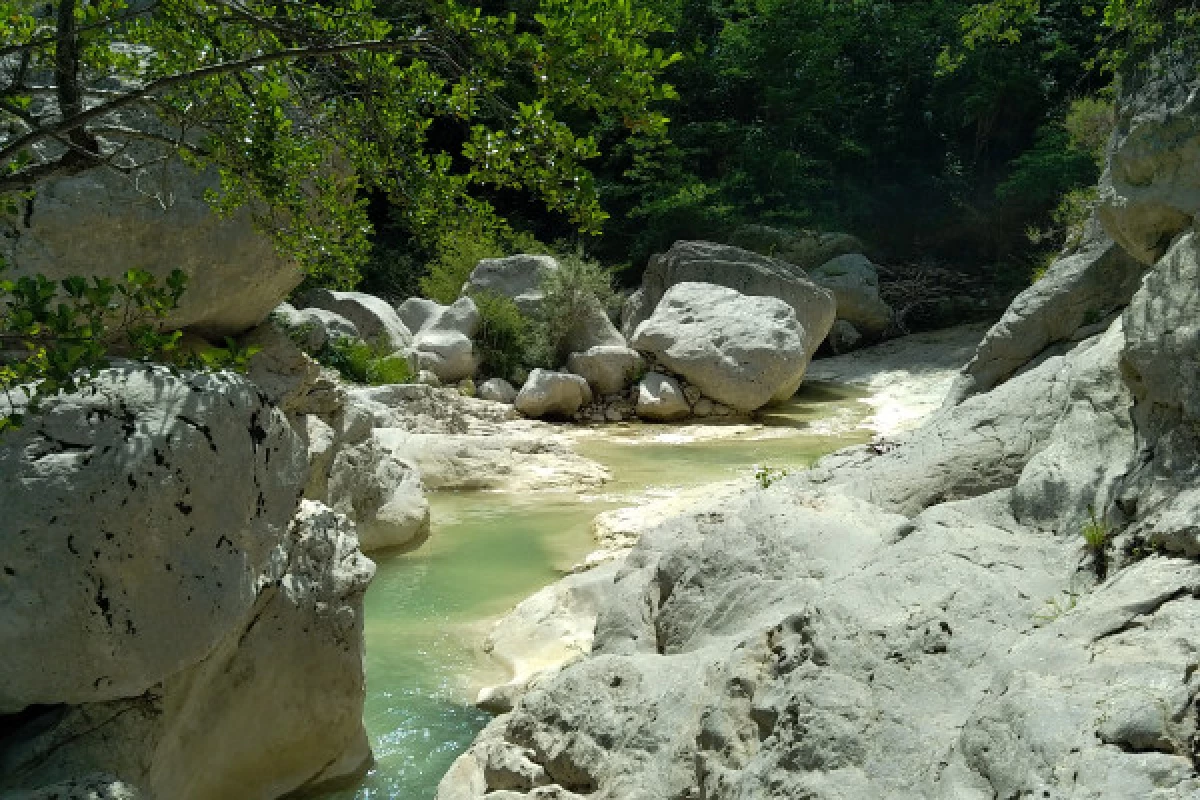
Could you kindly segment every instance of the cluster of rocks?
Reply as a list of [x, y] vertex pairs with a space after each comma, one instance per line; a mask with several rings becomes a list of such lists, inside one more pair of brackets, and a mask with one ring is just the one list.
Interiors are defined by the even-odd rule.
[[[791, 397], [802, 382], [809, 361], [837, 322], [840, 342], [877, 340], [888, 329], [892, 313], [880, 297], [877, 271], [866, 257], [856, 253], [839, 254], [807, 271], [799, 266], [736, 247], [698, 241], [682, 241], [649, 262], [641, 287], [624, 302], [619, 330], [599, 308], [570, 337], [568, 359], [561, 370], [533, 370], [519, 389], [494, 381], [496, 399], [511, 397], [519, 411], [528, 416], [604, 422], [638, 417], [652, 422], [746, 413]], [[555, 259], [545, 256], [518, 256], [481, 262], [463, 291], [491, 291], [511, 298], [525, 313], [536, 314], [543, 297], [538, 288], [545, 273], [559, 268]]]
[[[745, 798], [996, 797], [1193, 798], [1200, 792], [1195, 746], [1200, 737], [1200, 689], [1194, 641], [1200, 606], [1197, 529], [1200, 450], [1200, 236], [1194, 176], [1200, 175], [1200, 121], [1193, 69], [1180, 78], [1168, 69], [1135, 76], [1122, 99], [1096, 224], [1077, 251], [1065, 254], [986, 336], [945, 406], [914, 432], [829, 456], [810, 471], [727, 495], [645, 528], [624, 561], [561, 586], [559, 607], [594, 618], [592, 628], [559, 624], [568, 640], [592, 654], [488, 700], [509, 711], [496, 718], [443, 779], [438, 800]], [[524, 612], [543, 631], [556, 627], [554, 603], [539, 597]]]

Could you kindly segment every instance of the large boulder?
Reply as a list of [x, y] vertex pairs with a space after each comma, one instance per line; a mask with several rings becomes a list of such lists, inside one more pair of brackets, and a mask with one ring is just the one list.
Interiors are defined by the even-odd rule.
[[44, 412], [0, 441], [0, 502], [5, 520], [0, 537], [0, 649], [7, 654], [0, 689], [0, 714], [34, 705], [92, 703], [134, 696], [203, 658], [256, 601], [259, 575], [275, 544], [282, 539], [305, 477], [305, 449], [282, 415], [246, 380], [226, 374], [174, 374], [168, 369], [127, 366], [104, 370], [84, 392], [50, 399]]
[[612, 322], [600, 301], [593, 297], [589, 297], [589, 301], [581, 308], [579, 317], [564, 337], [563, 348], [566, 353], [581, 353], [597, 348], [625, 348], [627, 343], [625, 338]]
[[1108, 237], [1094, 218], [1085, 227], [1082, 242], [1077, 249], [1054, 262], [1043, 277], [1015, 298], [1002, 317], [987, 333], [946, 398], [946, 405], [954, 405], [974, 394], [988, 391], [1031, 361], [1051, 345], [1071, 339], [1079, 329], [1101, 322], [1126, 305], [1140, 284], [1144, 266]]
[[591, 402], [593, 396], [586, 380], [577, 375], [552, 371], [538, 368], [532, 371], [514, 401], [517, 410], [528, 417], [537, 418], [549, 417], [562, 418], [569, 418], [584, 405]]
[[893, 319], [893, 311], [880, 295], [878, 270], [870, 260], [857, 252], [837, 257], [809, 271], [809, 278], [815, 283], [833, 292], [835, 296], [837, 319], [851, 324], [861, 333], [869, 337], [878, 337], [887, 330]]
[[303, 301], [306, 308], [321, 309], [332, 312], [350, 321], [364, 340], [380, 343], [391, 351], [406, 350], [412, 347], [412, 333], [403, 323], [392, 306], [382, 299], [365, 293], [337, 291], [326, 289], [314, 289], [304, 294]]
[[1158, 58], [1124, 78], [1117, 104], [1117, 119], [1109, 150], [1108, 164], [1100, 182], [1097, 212], [1108, 233], [1132, 256], [1144, 264], [1153, 264], [1165, 251], [1174, 237], [1189, 226], [1200, 210], [1200, 97], [1194, 59], [1188, 55], [1169, 55]]
[[481, 316], [471, 297], [462, 297], [447, 307], [427, 299], [414, 297], [407, 300], [397, 309], [399, 317], [414, 334], [413, 342], [419, 367], [432, 372], [443, 383], [454, 383], [472, 377], [479, 367], [480, 357], [475, 351], [472, 339], [477, 334], [481, 324]]
[[622, 329], [627, 338], [632, 338], [638, 326], [653, 314], [667, 291], [679, 283], [690, 282], [706, 283], [733, 289], [744, 295], [779, 298], [792, 307], [804, 330], [806, 354], [810, 356], [822, 342], [836, 318], [836, 303], [833, 293], [816, 285], [798, 267], [782, 261], [737, 248], [700, 241], [683, 241], [675, 243], [668, 252], [651, 258], [643, 278], [642, 286], [627, 300], [622, 312]]
[[0, 218], [0, 258], [12, 266], [11, 276], [42, 274], [55, 280], [74, 275], [104, 277], [118, 282], [129, 268], [145, 269], [159, 278], [160, 286], [171, 271], [180, 268], [190, 278], [179, 307], [166, 317], [169, 327], [186, 328], [215, 340], [237, 335], [259, 324], [304, 278], [296, 262], [279, 254], [271, 239], [256, 229], [249, 211], [243, 209], [224, 219], [213, 212], [204, 195], [219, 185], [214, 173], [198, 173], [174, 160], [140, 184], [111, 169], [95, 169], [73, 176], [41, 181], [34, 196], [24, 201], [20, 215]]
[[681, 376], [711, 398], [739, 411], [751, 411], [773, 402], [781, 402], [791, 397], [801, 385], [810, 357], [808, 332], [789, 303], [773, 297], [744, 295], [731, 289], [700, 283], [681, 283], [668, 290], [652, 316], [638, 327], [632, 340], [633, 347], [654, 357], [657, 362]]
[[601, 345], [579, 352], [572, 353], [568, 358], [567, 367], [570, 372], [584, 378], [596, 394], [603, 395], [615, 394], [622, 391], [633, 383], [645, 369], [645, 361], [638, 352], [625, 346]]
[[[13, 787], [40, 787], [34, 797], [75, 797], [43, 791], [83, 783], [74, 776], [108, 774], [113, 780], [99, 784], [109, 793], [78, 797], [214, 799], [234, 797], [262, 800], [317, 792], [362, 774], [372, 760], [361, 718], [365, 691], [363, 664], [363, 597], [375, 568], [359, 551], [352, 524], [322, 505], [304, 501], [284, 536], [277, 538], [256, 584], [257, 597], [246, 614], [228, 620], [228, 631], [202, 659], [136, 697], [38, 713], [16, 726], [0, 747], [0, 794]], [[204, 583], [193, 574], [187, 579], [198, 586]]]
[[537, 313], [543, 296], [540, 289], [542, 280], [546, 273], [559, 269], [558, 261], [551, 256], [522, 254], [502, 258], [482, 259], [472, 272], [463, 288], [463, 294], [491, 293], [512, 299], [523, 313], [530, 315]]
[[309, 395], [317, 386], [322, 374], [322, 367], [302, 350], [289, 334], [271, 320], [240, 338], [239, 346], [255, 352], [247, 364], [247, 378], [265, 392], [270, 401], [289, 414], [315, 413], [324, 410], [322, 400]]

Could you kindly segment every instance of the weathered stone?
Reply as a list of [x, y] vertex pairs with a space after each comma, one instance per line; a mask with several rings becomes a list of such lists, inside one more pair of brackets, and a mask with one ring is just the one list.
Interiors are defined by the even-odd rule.
[[517, 390], [507, 381], [501, 378], [493, 378], [481, 383], [477, 394], [480, 399], [507, 404], [512, 404], [518, 395]]
[[596, 394], [607, 395], [619, 392], [631, 385], [645, 369], [645, 361], [636, 351], [624, 346], [597, 346], [584, 351], [572, 353], [568, 358], [567, 367], [569, 371], [584, 378]]
[[355, 325], [339, 314], [320, 308], [296, 309], [286, 302], [273, 310], [272, 315], [278, 318], [280, 324], [305, 352], [316, 355], [334, 340], [340, 338], [356, 339], [361, 337]]
[[322, 309], [333, 312], [350, 321], [364, 340], [371, 342], [378, 342], [390, 350], [411, 349], [413, 337], [408, 328], [404, 326], [396, 312], [387, 302], [374, 296], [358, 292], [346, 292], [323, 289], [314, 289], [304, 294], [303, 301], [306, 307]]
[[256, 601], [258, 575], [274, 544], [281, 540], [305, 480], [305, 451], [283, 417], [247, 380], [228, 374], [173, 374], [171, 370], [130, 365], [104, 370], [84, 392], [48, 399], [45, 410], [0, 442], [0, 505], [6, 518], [0, 533], [0, 651], [5, 653], [4, 681], [0, 681], [0, 714], [35, 704], [90, 703], [135, 696], [204, 657]]
[[1094, 220], [1086, 227], [1083, 242], [1077, 251], [1055, 262], [1043, 277], [1019, 295], [985, 336], [972, 360], [964, 367], [946, 399], [948, 405], [956, 404], [973, 394], [989, 390], [1029, 363], [1050, 345], [1070, 339], [1082, 326], [1105, 319], [1128, 303], [1139, 285], [1144, 268], [1104, 234]]
[[628, 299], [622, 312], [622, 330], [630, 340], [639, 325], [653, 314], [667, 291], [679, 283], [700, 282], [733, 289], [745, 295], [779, 298], [792, 307], [804, 330], [806, 352], [810, 357], [824, 339], [835, 319], [836, 307], [833, 293], [811, 282], [802, 270], [788, 263], [737, 248], [700, 241], [676, 242], [668, 252], [651, 258], [644, 275], [641, 288]]
[[799, 388], [809, 361], [807, 333], [790, 304], [773, 297], [743, 295], [731, 289], [701, 283], [681, 283], [668, 290], [652, 317], [638, 327], [631, 346], [650, 354], [664, 366], [696, 386], [707, 396], [740, 411], [752, 411], [769, 403], [787, 400]]
[[373, 434], [364, 441], [340, 447], [333, 460], [328, 483], [328, 502], [333, 509], [346, 515], [356, 523], [360, 543], [364, 551], [398, 547], [412, 548], [420, 544], [428, 537], [430, 528], [430, 511], [419, 471], [410, 463], [396, 456]]
[[571, 329], [564, 338], [564, 349], [568, 354], [585, 352], [597, 348], [624, 348], [627, 344], [624, 336], [618, 331], [599, 301], [592, 297]]
[[481, 318], [474, 301], [468, 297], [462, 297], [449, 306], [442, 306], [432, 301], [419, 298], [410, 298], [399, 307], [398, 315], [415, 335], [413, 343], [421, 369], [432, 371], [443, 383], [454, 383], [473, 376], [478, 368], [480, 360], [471, 338], [480, 330]]
[[876, 337], [884, 333], [891, 324], [893, 315], [892, 310], [880, 296], [878, 270], [871, 261], [858, 252], [839, 256], [809, 271], [809, 278], [815, 283], [833, 292], [835, 296], [837, 319], [851, 324], [860, 332], [871, 337]]
[[838, 319], [834, 324], [827, 338], [829, 346], [833, 353], [840, 355], [851, 351], [857, 348], [863, 340], [862, 336], [852, 324], [844, 320]]
[[536, 314], [543, 296], [540, 287], [545, 273], [559, 269], [559, 263], [552, 256], [538, 255], [515, 255], [506, 258], [484, 259], [476, 266], [463, 289], [463, 294], [491, 293], [512, 299], [524, 314]]
[[540, 369], [534, 369], [514, 401], [516, 409], [526, 416], [535, 418], [552, 417], [569, 417], [592, 400], [592, 394], [586, 380], [577, 375]]
[[272, 239], [255, 229], [249, 210], [241, 210], [225, 220], [213, 212], [204, 194], [219, 185], [215, 172], [197, 173], [173, 159], [138, 183], [106, 167], [38, 183], [36, 196], [24, 201], [24, 212], [9, 221], [0, 221], [0, 257], [13, 268], [9, 277], [40, 274], [57, 281], [72, 275], [104, 277], [118, 282], [129, 269], [144, 269], [157, 277], [161, 287], [171, 270], [180, 269], [188, 275], [187, 289], [178, 308], [167, 315], [166, 324], [173, 328], [187, 328], [218, 342], [225, 336], [236, 336], [260, 324], [303, 278], [299, 265], [279, 253]]
[[362, 598], [373, 573], [373, 565], [359, 553], [351, 524], [321, 505], [305, 501], [285, 535], [277, 537], [255, 585], [257, 595], [249, 612], [226, 620], [228, 631], [204, 657], [138, 697], [51, 711], [11, 734], [0, 748], [0, 788], [54, 785], [64, 776], [106, 772], [142, 789], [143, 795], [109, 792], [104, 798], [144, 797], [207, 800], [235, 797], [262, 800], [306, 792], [362, 774], [371, 761], [361, 717], [364, 691], [362, 621]]
[[308, 399], [309, 392], [315, 388], [321, 375], [321, 366], [304, 352], [279, 326], [270, 320], [242, 337], [239, 343], [240, 347], [258, 350], [249, 360], [246, 373], [249, 380], [261, 389], [273, 403], [289, 414], [313, 413], [314, 409]]
[[639, 382], [637, 388], [636, 414], [643, 419], [660, 422], [676, 421], [690, 416], [691, 409], [678, 382], [674, 378], [655, 372], [649, 372]]
[[1100, 183], [1097, 213], [1109, 234], [1132, 256], [1144, 264], [1153, 264], [1166, 250], [1173, 238], [1190, 226], [1193, 218], [1200, 213], [1200, 99], [1193, 57], [1181, 54], [1159, 57], [1123, 78], [1117, 104], [1116, 125], [1108, 151], [1108, 164]]

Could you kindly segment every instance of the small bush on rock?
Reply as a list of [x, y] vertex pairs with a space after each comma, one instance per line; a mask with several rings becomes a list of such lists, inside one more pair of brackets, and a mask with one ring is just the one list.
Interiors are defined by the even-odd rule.
[[1087, 552], [1092, 556], [1094, 569], [1099, 580], [1103, 580], [1107, 577], [1108, 559], [1107, 547], [1112, 534], [1111, 527], [1106, 520], [1102, 518], [1098, 519], [1093, 508], [1089, 507], [1090, 520], [1083, 525], [1081, 532]]
[[171, 273], [164, 286], [158, 286], [152, 274], [141, 270], [129, 270], [120, 282], [99, 278], [68, 277], [56, 283], [40, 275], [20, 277], [16, 280], [0, 280], [0, 392], [6, 404], [0, 407], [0, 432], [20, 425], [24, 415], [16, 409], [36, 413], [40, 400], [62, 391], [76, 391], [108, 363], [110, 349], [138, 360], [167, 360], [182, 336], [179, 332], [163, 333], [160, 323], [170, 310], [176, 309], [186, 287], [186, 275], [178, 270]]
[[577, 254], [559, 259], [560, 269], [546, 272], [540, 288], [544, 296], [533, 330], [531, 355], [536, 365], [554, 368], [564, 363], [568, 355], [569, 338], [576, 329], [594, 315], [598, 304], [605, 312], [616, 302], [612, 274], [596, 262], [587, 260]]
[[511, 379], [519, 369], [529, 362], [532, 328], [530, 321], [522, 314], [512, 299], [490, 292], [482, 292], [472, 296], [481, 317], [481, 325], [475, 341], [482, 360], [481, 367], [483, 374]]
[[435, 256], [428, 264], [427, 273], [420, 279], [420, 289], [424, 296], [443, 304], [453, 303], [459, 296], [470, 275], [481, 260], [520, 253], [547, 253], [547, 248], [530, 235], [516, 232], [499, 225], [486, 226], [476, 223], [452, 229], [442, 234], [434, 246]]
[[334, 340], [316, 357], [319, 362], [334, 369], [346, 380], [356, 383], [374, 386], [412, 382], [413, 377], [412, 370], [406, 358], [401, 355], [390, 352], [388, 346], [380, 342], [367, 342], [359, 339], [339, 338]]

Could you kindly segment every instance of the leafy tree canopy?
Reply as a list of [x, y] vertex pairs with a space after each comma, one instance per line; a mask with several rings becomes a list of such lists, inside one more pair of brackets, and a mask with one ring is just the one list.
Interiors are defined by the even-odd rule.
[[179, 155], [195, 166], [216, 167], [222, 180], [213, 202], [222, 211], [250, 203], [267, 229], [324, 284], [351, 285], [367, 248], [366, 192], [384, 193], [411, 228], [492, 213], [475, 189], [485, 185], [530, 193], [577, 228], [594, 229], [604, 219], [585, 163], [599, 154], [591, 126], [618, 127], [631, 137], [660, 135], [666, 120], [649, 105], [672, 94], [658, 78], [673, 56], [645, 42], [664, 27], [658, 17], [628, 0], [537, 0], [519, 14], [499, 8], [493, 13], [453, 0], [255, 0], [0, 0], [0, 194], [32, 190], [40, 180], [102, 166], [135, 177]]

